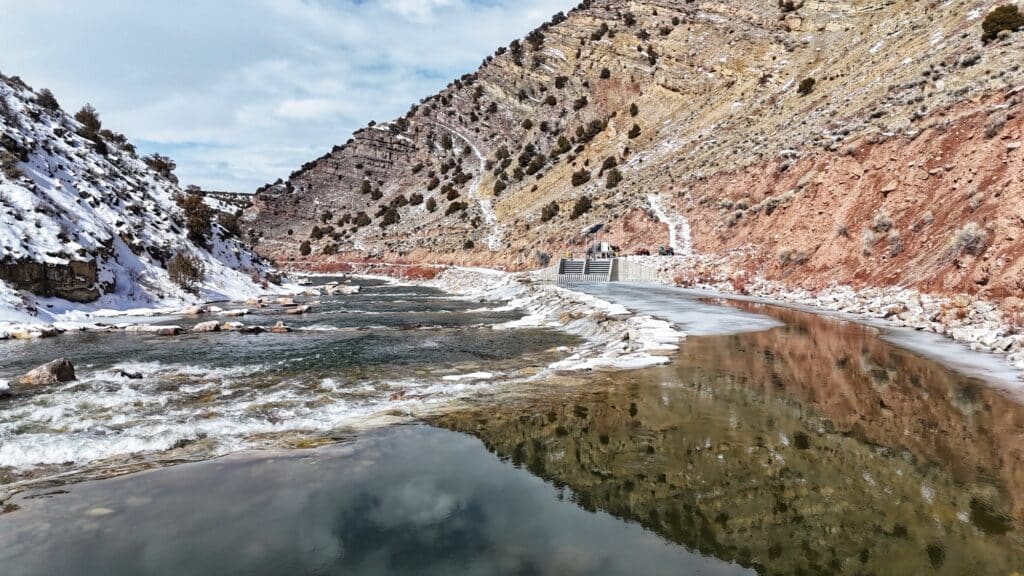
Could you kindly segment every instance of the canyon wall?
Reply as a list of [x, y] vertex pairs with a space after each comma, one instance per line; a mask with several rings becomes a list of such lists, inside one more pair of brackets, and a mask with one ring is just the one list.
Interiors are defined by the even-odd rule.
[[594, 0], [556, 17], [525, 38], [487, 57], [480, 68], [412, 107], [405, 117], [358, 131], [351, 140], [260, 191], [243, 220], [258, 250], [284, 264], [300, 267], [354, 260], [467, 264], [529, 269], [596, 240], [609, 240], [628, 252], [668, 244], [668, 231], [651, 206], [653, 194], [669, 213], [690, 223], [694, 249], [719, 263], [710, 276], [746, 272], [810, 287], [836, 282], [864, 285], [904, 284], [939, 292], [975, 292], [1002, 298], [1021, 292], [1021, 107], [1019, 58], [1024, 35], [1011, 33], [983, 44], [980, 22], [996, 2], [955, 0], [948, 2], [879, 1], [786, 3], [641, 0]]

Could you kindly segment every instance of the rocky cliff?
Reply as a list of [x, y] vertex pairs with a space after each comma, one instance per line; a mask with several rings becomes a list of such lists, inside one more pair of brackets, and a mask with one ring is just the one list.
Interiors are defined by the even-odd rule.
[[[172, 173], [170, 160], [160, 157], [141, 158], [124, 136], [103, 128], [95, 111], [73, 117], [62, 110], [52, 92], [30, 88], [20, 78], [0, 75], [0, 321], [28, 321], [69, 308], [68, 301], [114, 307], [142, 306], [195, 298], [221, 298], [259, 292], [259, 279], [267, 270], [234, 236], [224, 220], [197, 225], [182, 207], [189, 204]], [[169, 264], [178, 255], [189, 258], [199, 272], [188, 292], [170, 278]], [[215, 214], [198, 210], [190, 216], [214, 220]]]
[[586, 245], [596, 235], [630, 251], [669, 243], [662, 215], [688, 223], [696, 252], [729, 259], [725, 271], [744, 270], [801, 283], [908, 284], [928, 290], [986, 292], [998, 297], [1019, 292], [1024, 280], [1020, 246], [1022, 228], [1020, 55], [1024, 34], [1004, 33], [991, 42], [982, 42], [982, 19], [997, 3], [986, 0], [805, 2], [592, 0], [556, 17], [526, 37], [486, 58], [478, 70], [412, 107], [402, 119], [360, 130], [352, 139], [282, 180], [262, 188], [247, 220], [262, 253], [297, 263], [367, 258], [493, 265], [522, 269], [540, 266], [551, 256]]

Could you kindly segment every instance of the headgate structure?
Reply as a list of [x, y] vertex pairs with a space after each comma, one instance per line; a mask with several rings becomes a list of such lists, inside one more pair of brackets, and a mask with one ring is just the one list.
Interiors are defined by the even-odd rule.
[[561, 258], [557, 264], [541, 272], [541, 279], [562, 284], [568, 284], [586, 282], [613, 282], [617, 281], [640, 282], [657, 282], [657, 270], [647, 266], [621, 258], [587, 258], [583, 259], [567, 258]]

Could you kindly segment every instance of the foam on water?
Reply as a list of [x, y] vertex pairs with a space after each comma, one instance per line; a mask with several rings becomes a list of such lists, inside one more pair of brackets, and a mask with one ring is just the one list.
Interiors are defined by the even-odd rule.
[[[0, 410], [0, 466], [24, 471], [40, 465], [72, 463], [81, 465], [114, 457], [164, 451], [201, 440], [207, 443], [210, 457], [267, 444], [269, 434], [317, 434], [370, 422], [385, 412], [411, 416], [454, 400], [494, 390], [493, 373], [476, 372], [463, 375], [348, 382], [338, 377], [312, 378], [301, 375], [252, 386], [253, 380], [266, 379], [269, 365], [218, 367], [152, 362], [127, 362], [109, 369], [81, 373], [81, 380], [62, 385], [46, 393], [24, 397]], [[143, 376], [139, 379], [129, 379], [118, 374], [122, 370]]]

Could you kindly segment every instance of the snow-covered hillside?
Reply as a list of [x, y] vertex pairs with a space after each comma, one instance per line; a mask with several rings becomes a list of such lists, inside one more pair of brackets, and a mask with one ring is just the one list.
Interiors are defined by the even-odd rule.
[[[0, 75], [0, 277], [8, 280], [0, 283], [0, 321], [50, 321], [66, 310], [110, 308], [121, 309], [250, 296], [262, 291], [256, 280], [266, 276], [267, 268], [218, 224], [214, 223], [205, 248], [189, 240], [183, 214], [173, 198], [183, 192], [168, 174], [162, 175], [149, 167], [121, 135], [105, 130], [91, 132], [59, 107], [48, 92], [32, 90], [17, 78]], [[52, 296], [45, 298], [22, 289], [42, 275], [44, 283], [56, 275], [66, 283], [83, 283], [84, 301], [99, 296], [94, 302], [75, 304]], [[172, 283], [166, 268], [169, 260], [180, 253], [201, 261], [204, 275], [193, 294]]]

